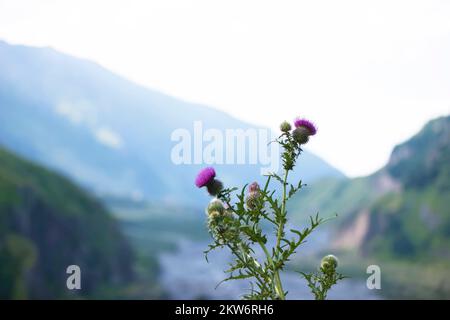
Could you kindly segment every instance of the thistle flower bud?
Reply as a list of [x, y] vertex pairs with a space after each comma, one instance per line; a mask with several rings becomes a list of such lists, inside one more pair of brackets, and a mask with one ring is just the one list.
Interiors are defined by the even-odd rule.
[[213, 179], [210, 183], [206, 185], [208, 193], [212, 196], [217, 196], [223, 188], [223, 186], [222, 182], [216, 179]]
[[253, 182], [253, 183], [249, 185], [249, 192], [246, 198], [246, 204], [248, 208], [248, 209], [252, 210], [257, 208], [261, 196], [260, 187], [258, 183], [257, 182]]
[[322, 258], [320, 268], [326, 271], [328, 270], [333, 271], [337, 268], [338, 264], [338, 260], [335, 256], [330, 254]]
[[288, 121], [283, 121], [280, 125], [280, 130], [283, 132], [289, 132], [291, 130], [291, 126], [290, 123], [286, 122]]
[[232, 211], [226, 210], [223, 212], [216, 211], [212, 211], [208, 216], [207, 224], [209, 231], [218, 242], [223, 244], [232, 242], [238, 239], [239, 234], [238, 230], [234, 225], [234, 217]]
[[222, 214], [218, 211], [212, 211], [208, 212], [209, 216], [207, 217], [211, 220], [209, 221], [214, 221], [220, 217], [221, 215]]
[[214, 212], [217, 212], [218, 214], [222, 214], [225, 212], [225, 208], [221, 200], [217, 199], [213, 199], [209, 204], [207, 208], [207, 214], [210, 215]]
[[259, 191], [255, 191], [249, 193], [246, 198], [246, 204], [248, 208], [248, 209], [253, 210], [257, 208], [261, 196]]
[[292, 133], [292, 135], [295, 141], [299, 144], [306, 144], [309, 140], [309, 130], [304, 127], [299, 127], [295, 129], [294, 129]]

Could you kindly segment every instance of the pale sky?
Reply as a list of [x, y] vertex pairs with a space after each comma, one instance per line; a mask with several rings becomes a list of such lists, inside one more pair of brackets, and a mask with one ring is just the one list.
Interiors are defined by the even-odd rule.
[[312, 1], [178, 0], [144, 1], [56, 0], [0, 0], [0, 38], [12, 43], [51, 47], [76, 56], [90, 59], [140, 84], [189, 101], [202, 103], [227, 112], [241, 119], [274, 128], [284, 119], [291, 120], [297, 116], [304, 116], [316, 122], [320, 132], [308, 143], [308, 148], [350, 176], [369, 174], [386, 162], [393, 147], [415, 133], [431, 118], [450, 113], [450, 1], [394, 1], [335, 1]]

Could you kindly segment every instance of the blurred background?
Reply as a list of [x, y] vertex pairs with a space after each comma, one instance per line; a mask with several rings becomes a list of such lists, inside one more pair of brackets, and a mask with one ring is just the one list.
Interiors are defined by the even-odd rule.
[[[204, 209], [210, 198], [194, 186], [195, 174], [206, 164], [176, 165], [171, 161], [172, 131], [182, 128], [192, 132], [194, 121], [202, 121], [204, 129], [236, 129], [265, 128], [277, 133], [279, 123], [300, 116], [313, 120], [319, 128], [300, 159], [292, 183], [301, 180], [308, 185], [289, 202], [290, 224], [299, 227], [306, 223], [309, 215], [338, 216], [313, 234], [296, 259], [289, 264], [283, 279], [292, 299], [312, 299], [298, 272], [315, 269], [324, 254], [333, 253], [339, 257], [341, 272], [349, 276], [330, 292], [331, 299], [450, 299], [450, 89], [450, 4], [442, 1], [180, 1], [53, 1], [0, 1], [0, 299], [239, 299], [249, 286], [245, 281], [224, 284], [215, 289], [231, 256], [224, 252], [212, 253], [208, 264], [202, 255], [210, 240], [205, 225]], [[215, 165], [217, 173], [227, 186], [240, 186], [256, 180], [261, 182], [260, 164]], [[66, 267], [75, 264], [82, 268], [81, 290], [66, 289]], [[381, 290], [368, 290], [366, 268], [373, 264], [381, 267]]]

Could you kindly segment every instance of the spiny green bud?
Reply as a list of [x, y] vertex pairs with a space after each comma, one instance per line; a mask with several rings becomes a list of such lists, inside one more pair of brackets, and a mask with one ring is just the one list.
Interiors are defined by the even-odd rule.
[[209, 204], [207, 208], [207, 214], [211, 216], [212, 212], [219, 212], [217, 213], [222, 214], [225, 212], [225, 208], [222, 202], [218, 199], [213, 199]]
[[223, 186], [222, 182], [216, 179], [214, 179], [206, 186], [207, 188], [208, 193], [213, 196], [217, 196], [223, 188]]
[[292, 135], [295, 141], [299, 144], [306, 144], [309, 140], [309, 136], [310, 134], [308, 130], [304, 127], [299, 127], [295, 129], [294, 129], [292, 133]]
[[321, 263], [321, 269], [328, 270], [334, 270], [337, 268], [338, 264], [338, 260], [335, 256], [330, 254], [322, 258]]
[[211, 211], [208, 215], [207, 222], [208, 226], [211, 231], [219, 225], [222, 219], [222, 215], [220, 212], [216, 211]]
[[238, 229], [233, 226], [234, 220], [233, 214], [230, 210], [225, 210], [222, 214], [217, 211], [212, 211], [208, 216], [207, 224], [209, 229], [209, 231], [218, 242], [223, 244], [235, 241], [239, 235]]
[[283, 121], [280, 125], [280, 130], [283, 132], [289, 132], [291, 129], [291, 124], [286, 121]]

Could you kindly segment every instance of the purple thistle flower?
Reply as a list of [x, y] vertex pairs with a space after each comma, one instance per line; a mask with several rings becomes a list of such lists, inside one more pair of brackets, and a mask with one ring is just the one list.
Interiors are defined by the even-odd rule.
[[315, 135], [317, 131], [317, 129], [315, 125], [310, 121], [306, 119], [303, 119], [297, 118], [294, 123], [294, 124], [296, 128], [303, 127], [307, 129], [309, 131], [310, 135]]
[[207, 167], [203, 169], [197, 174], [197, 176], [195, 180], [195, 185], [199, 188], [203, 187], [211, 183], [214, 179], [216, 175], [216, 173], [213, 167]]

